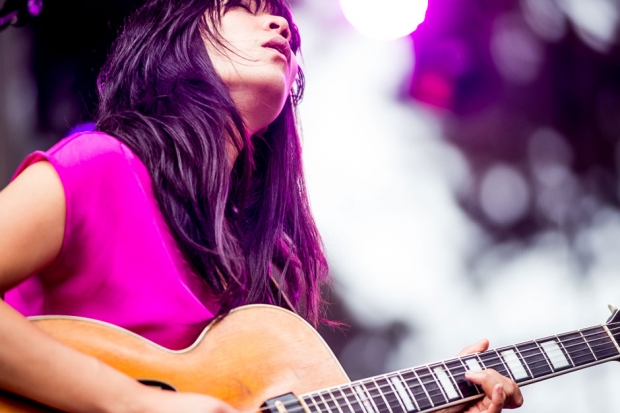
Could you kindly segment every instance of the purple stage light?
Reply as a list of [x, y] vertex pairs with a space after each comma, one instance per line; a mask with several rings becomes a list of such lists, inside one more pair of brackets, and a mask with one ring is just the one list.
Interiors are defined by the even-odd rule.
[[408, 35], [415, 31], [420, 24], [424, 21], [428, 7], [428, 0], [383, 0], [380, 2], [369, 0], [340, 0], [341, 6], [344, 13], [349, 22], [359, 31], [369, 37], [384, 40], [390, 40], [400, 38]]

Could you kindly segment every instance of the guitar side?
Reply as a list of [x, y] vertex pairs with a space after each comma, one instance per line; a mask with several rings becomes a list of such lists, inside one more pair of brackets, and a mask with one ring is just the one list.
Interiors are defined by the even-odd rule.
[[[193, 345], [187, 349], [179, 351], [168, 350], [123, 329], [104, 323], [72, 317], [60, 318], [40, 317], [33, 319], [37, 326], [64, 343], [82, 352], [93, 356], [135, 379], [161, 383], [180, 391], [206, 394], [224, 400], [242, 412], [256, 411], [265, 400], [290, 392], [301, 394], [328, 387], [344, 384], [349, 380], [334, 355], [315, 330], [299, 317], [282, 308], [264, 305], [251, 305], [236, 309], [224, 318], [213, 322]], [[5, 393], [0, 393], [0, 413], [20, 413], [49, 412], [54, 410]]]

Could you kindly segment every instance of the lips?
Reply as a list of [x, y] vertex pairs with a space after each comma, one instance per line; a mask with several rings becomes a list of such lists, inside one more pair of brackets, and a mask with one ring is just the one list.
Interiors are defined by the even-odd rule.
[[290, 62], [292, 53], [290, 46], [288, 41], [283, 38], [279, 37], [271, 40], [264, 44], [262, 47], [274, 49], [280, 53], [286, 58], [287, 62]]

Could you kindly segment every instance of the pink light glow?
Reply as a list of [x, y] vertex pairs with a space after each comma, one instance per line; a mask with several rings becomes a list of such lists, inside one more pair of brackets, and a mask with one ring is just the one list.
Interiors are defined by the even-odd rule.
[[378, 2], [374, 0], [340, 0], [341, 6], [344, 13], [349, 22], [359, 31], [369, 37], [384, 40], [391, 40], [406, 36], [412, 33], [424, 21], [428, 5], [428, 0], [382, 0]]

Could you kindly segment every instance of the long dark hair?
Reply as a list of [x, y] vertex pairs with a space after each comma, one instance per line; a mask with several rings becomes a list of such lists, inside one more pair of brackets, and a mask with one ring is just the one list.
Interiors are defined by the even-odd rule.
[[[299, 72], [296, 84], [281, 113], [262, 135], [251, 137], [246, 136], [242, 119], [224, 84], [215, 71], [205, 47], [204, 36], [219, 42], [217, 30], [221, 14], [241, 0], [150, 0], [129, 18], [99, 77], [100, 101], [97, 117], [97, 129], [116, 137], [130, 148], [143, 162], [151, 174], [155, 195], [182, 252], [196, 273], [201, 276], [221, 299], [223, 313], [236, 306], [252, 303], [280, 303], [281, 298], [272, 287], [272, 276], [299, 313], [315, 325], [322, 317], [320, 287], [327, 279], [328, 270], [321, 241], [310, 211], [305, 188], [301, 158], [301, 147], [296, 125], [295, 108], [303, 93], [303, 73]], [[289, 20], [294, 52], [300, 48], [299, 33], [292, 21], [286, 0], [256, 0], [257, 5]], [[239, 153], [231, 174], [227, 147], [231, 138]]]

